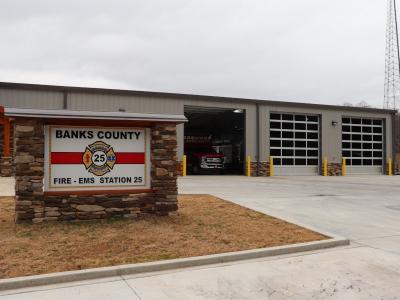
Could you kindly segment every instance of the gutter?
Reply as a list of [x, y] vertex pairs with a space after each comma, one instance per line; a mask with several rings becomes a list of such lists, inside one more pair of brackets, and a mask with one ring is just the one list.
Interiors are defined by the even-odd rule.
[[105, 112], [83, 111], [40, 109], [32, 109], [10, 108], [4, 108], [4, 115], [10, 117], [38, 118], [51, 119], [69, 119], [104, 120], [138, 121], [164, 122], [179, 123], [183, 123], [187, 122], [187, 118], [183, 115], [161, 114], [129, 113], [130, 112]]

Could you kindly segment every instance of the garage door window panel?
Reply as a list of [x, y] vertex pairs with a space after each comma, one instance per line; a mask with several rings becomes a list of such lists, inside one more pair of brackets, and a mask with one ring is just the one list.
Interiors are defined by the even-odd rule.
[[280, 138], [281, 136], [281, 132], [279, 131], [274, 131], [276, 130], [272, 131], [271, 129], [270, 136], [272, 138]]
[[347, 158], [347, 164], [351, 166], [382, 166], [383, 156], [383, 121], [369, 118], [347, 118], [342, 118], [342, 156]]
[[[314, 166], [318, 166], [319, 160], [319, 120], [318, 116], [310, 116], [302, 114], [284, 114], [270, 113], [270, 124], [280, 122], [280, 125], [276, 124], [270, 127], [270, 153], [274, 158], [274, 164], [278, 166], [305, 166], [309, 165]], [[275, 132], [280, 131], [280, 135]]]

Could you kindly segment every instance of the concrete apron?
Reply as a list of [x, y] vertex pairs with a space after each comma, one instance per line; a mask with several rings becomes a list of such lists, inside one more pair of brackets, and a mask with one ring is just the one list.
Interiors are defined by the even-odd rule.
[[[338, 236], [334, 236], [327, 240], [266, 248], [235, 252], [226, 253], [162, 261], [106, 267], [55, 273], [6, 279], [0, 280], [0, 291], [39, 286], [97, 279], [111, 277], [163, 271], [201, 266], [245, 260], [262, 258], [317, 250], [349, 245], [349, 240]], [[321, 233], [327, 236], [333, 236], [323, 233]]]

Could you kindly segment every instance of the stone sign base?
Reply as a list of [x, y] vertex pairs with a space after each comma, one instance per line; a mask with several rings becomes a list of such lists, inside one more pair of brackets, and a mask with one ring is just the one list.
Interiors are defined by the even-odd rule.
[[44, 169], [44, 127], [45, 123], [42, 119], [22, 118], [15, 118], [15, 168], [16, 190], [16, 223], [29, 221], [36, 222], [64, 220], [86, 220], [116, 217], [134, 218], [147, 213], [162, 215], [166, 215], [170, 212], [177, 210], [177, 161], [176, 150], [177, 146], [176, 133], [176, 124], [164, 123], [157, 123], [151, 126], [151, 190], [138, 193], [133, 191], [128, 193], [113, 191], [113, 193], [93, 194], [87, 191], [79, 193], [71, 192], [67, 193], [45, 192], [43, 187]]

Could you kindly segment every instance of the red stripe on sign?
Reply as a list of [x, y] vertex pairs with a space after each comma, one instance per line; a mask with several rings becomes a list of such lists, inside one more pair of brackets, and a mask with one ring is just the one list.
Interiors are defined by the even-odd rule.
[[[79, 152], [51, 152], [51, 164], [83, 164], [83, 153]], [[116, 153], [116, 164], [145, 164], [145, 153], [136, 153], [124, 152]]]
[[122, 152], [118, 152], [120, 153], [116, 153], [116, 164], [144, 164], [145, 162], [145, 153], [134, 153]]
[[82, 159], [83, 155], [83, 153], [79, 152], [52, 152], [51, 155], [51, 164], [81, 164], [83, 163]]

